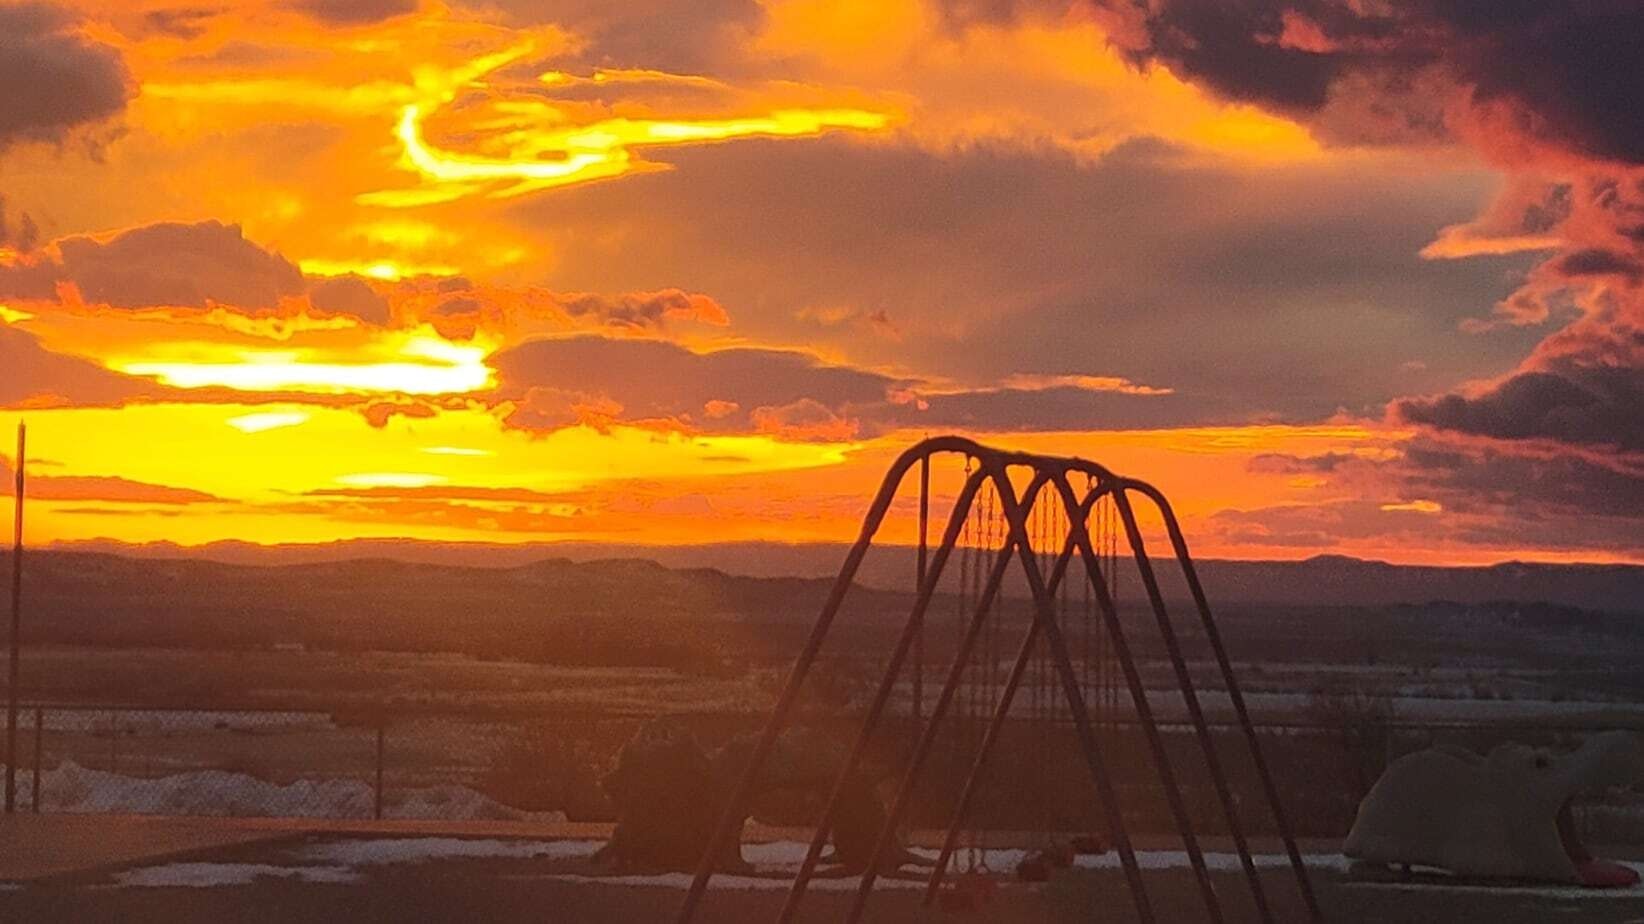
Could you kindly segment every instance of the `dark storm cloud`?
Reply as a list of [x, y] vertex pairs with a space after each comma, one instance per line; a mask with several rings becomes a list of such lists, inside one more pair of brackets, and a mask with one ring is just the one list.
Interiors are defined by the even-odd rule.
[[1501, 439], [1549, 439], [1580, 444], [1612, 446], [1634, 452], [1644, 452], [1644, 369], [1633, 366], [1580, 365], [1562, 362], [1556, 369], [1521, 371], [1477, 396], [1452, 394], [1430, 399], [1405, 399], [1394, 404], [1395, 413], [1407, 421], [1446, 430]]
[[1160, 59], [1189, 78], [1206, 84], [1227, 97], [1288, 110], [1316, 110], [1326, 104], [1329, 88], [1347, 66], [1341, 56], [1280, 44], [1288, 4], [1243, 1], [1227, 3], [1166, 2], [1148, 5], [1122, 3], [1108, 4], [1138, 18], [1140, 30], [1127, 36], [1137, 40], [1122, 49], [1136, 61]]
[[1639, 553], [1639, 520], [1608, 512], [1575, 516], [1526, 507], [1482, 513], [1443, 511], [1430, 513], [1411, 509], [1385, 508], [1378, 503], [1361, 501], [1336, 501], [1313, 505], [1291, 505], [1221, 511], [1203, 520], [1203, 529], [1226, 542], [1249, 546], [1279, 547], [1319, 551], [1375, 545], [1391, 550], [1403, 547], [1430, 547], [1436, 544], [1497, 548], [1509, 553], [1540, 547], [1623, 555]]
[[1478, 0], [1433, 0], [1436, 14], [1453, 25], [1463, 38], [1458, 71], [1474, 88], [1475, 101], [1507, 101], [1536, 117], [1532, 132], [1591, 157], [1644, 164], [1644, 108], [1638, 104], [1638, 64], [1644, 57], [1644, 5], [1630, 0], [1584, 0], [1553, 4], [1525, 0], [1503, 3]]
[[[542, 389], [535, 403], [540, 416], [543, 396], [552, 395], [561, 411], [534, 418], [548, 430], [573, 421], [572, 405], [615, 405], [609, 415], [629, 420], [672, 420], [700, 422], [715, 430], [750, 431], [756, 428], [755, 413], [770, 412], [807, 400], [839, 415], [855, 406], [880, 405], [899, 383], [883, 375], [845, 367], [823, 365], [807, 353], [743, 347], [699, 354], [665, 341], [613, 339], [589, 336], [528, 342], [495, 355], [490, 362], [497, 371], [499, 396], [524, 400], [532, 389]], [[710, 402], [734, 403], [736, 409], [710, 417]]]
[[1600, 276], [1618, 276], [1635, 281], [1644, 276], [1644, 264], [1634, 257], [1599, 248], [1588, 248], [1569, 253], [1558, 258], [1552, 266], [1556, 272], [1567, 277]]
[[[1175, 400], [1137, 403], [1136, 415], [1158, 414], [1161, 421], [1318, 420], [1342, 408], [1375, 414], [1390, 399], [1502, 373], [1534, 344], [1536, 333], [1511, 329], [1485, 340], [1457, 332], [1457, 322], [1509, 293], [1531, 256], [1436, 262], [1416, 256], [1438, 227], [1470, 218], [1492, 186], [1483, 174], [1343, 174], [1304, 167], [1245, 171], [1183, 163], [1177, 152], [1157, 144], [1135, 144], [1088, 164], [1050, 152], [980, 146], [938, 155], [907, 146], [822, 139], [668, 152], [681, 169], [566, 190], [516, 207], [517, 217], [540, 227], [600, 229], [556, 238], [560, 258], [549, 280], [555, 288], [603, 291], [663, 283], [714, 294], [748, 336], [768, 341], [817, 343], [868, 364], [897, 365], [979, 388], [1019, 373], [1110, 375], [1177, 389]], [[866, 336], [854, 326], [817, 324], [817, 317], [879, 312], [894, 319], [898, 337]], [[690, 215], [691, 221], [656, 222], [657, 214]]]
[[1644, 162], [1644, 109], [1636, 101], [1636, 63], [1644, 57], [1644, 6], [1630, 0], [1578, 0], [1563, 4], [1536, 0], [1426, 0], [1376, 5], [1355, 0], [1233, 0], [1209, 4], [1192, 0], [1101, 0], [1117, 45], [1138, 63], [1158, 62], [1226, 97], [1304, 116], [1320, 114], [1339, 97], [1370, 92], [1383, 117], [1417, 116], [1419, 122], [1432, 122], [1427, 95], [1413, 90], [1434, 75], [1467, 94], [1473, 106], [1506, 105], [1519, 129], [1584, 156], [1634, 163]]
[[158, 306], [203, 307], [212, 302], [248, 309], [273, 308], [281, 297], [300, 294], [305, 286], [299, 269], [283, 257], [245, 239], [239, 226], [208, 221], [195, 224], [159, 223], [124, 231], [105, 240], [80, 236], [65, 238], [55, 243], [60, 256], [57, 271], [62, 279], [73, 283], [87, 301], [127, 308]]
[[671, 421], [706, 432], [760, 432], [837, 439], [871, 435], [899, 428], [963, 428], [998, 431], [1032, 431], [1163, 427], [1201, 418], [1203, 409], [1174, 395], [1137, 395], [1075, 387], [991, 388], [939, 393], [920, 382], [858, 368], [821, 363], [810, 354], [787, 350], [738, 348], [698, 353], [667, 341], [587, 336], [529, 342], [495, 355], [491, 361], [498, 374], [497, 397], [519, 404], [511, 425], [534, 430], [551, 430], [591, 418], [632, 421]]
[[1636, 555], [1644, 546], [1644, 457], [1576, 453], [1552, 447], [1467, 437], [1423, 435], [1404, 444], [1399, 455], [1377, 460], [1334, 454], [1311, 457], [1268, 455], [1251, 460], [1250, 470], [1270, 474], [1314, 474], [1322, 477], [1328, 496], [1354, 498], [1221, 511], [1208, 520], [1209, 528], [1229, 541], [1259, 545], [1326, 548], [1365, 539], [1389, 543], [1450, 543], [1511, 548], [1560, 547]]
[[[1378, 483], [1395, 498], [1421, 497], [1444, 505], [1431, 530], [1463, 542], [1567, 545], [1636, 551], [1644, 490], [1644, 236], [1629, 233], [1644, 224], [1644, 198], [1635, 167], [1644, 163], [1644, 107], [1637, 104], [1639, 61], [1644, 60], [1644, 4], [1622, 0], [1414, 0], [1386, 5], [1344, 0], [1234, 0], [1224, 3], [1103, 1], [1115, 41], [1136, 63], [1159, 63], [1212, 91], [1301, 118], [1325, 139], [1403, 142], [1421, 134], [1384, 130], [1400, 124], [1477, 145], [1493, 162], [1520, 173], [1478, 226], [1490, 233], [1540, 235], [1564, 244], [1495, 309], [1509, 325], [1528, 329], [1579, 310], [1580, 318], [1545, 337], [1514, 370], [1484, 389], [1394, 400], [1389, 407], [1392, 418], [1424, 428], [1402, 458], [1382, 464], [1357, 461], [1323, 469], [1327, 478], [1359, 493]], [[1241, 513], [1240, 528], [1298, 542], [1343, 536], [1348, 522], [1299, 522], [1311, 515], [1288, 508]], [[1305, 468], [1305, 462], [1268, 459], [1251, 467], [1278, 472]], [[1379, 507], [1352, 513], [1354, 521], [1388, 523]], [[1504, 325], [1474, 323], [1480, 343], [1497, 337]], [[1540, 201], [1523, 195], [1544, 186]]]
[[119, 52], [111, 46], [85, 39], [73, 32], [74, 16], [46, 3], [0, 4], [0, 150], [17, 142], [32, 141], [62, 143], [75, 128], [109, 119], [124, 110], [132, 82]]
[[[1432, 497], [1459, 511], [1487, 513], [1511, 510], [1528, 517], [1599, 515], [1644, 520], [1644, 459], [1614, 458], [1603, 464], [1591, 457], [1568, 453], [1529, 452], [1512, 446], [1441, 439], [1415, 440], [1392, 469], [1400, 476], [1404, 490], [1411, 496]], [[1635, 546], [1644, 541], [1642, 531], [1631, 542]]]

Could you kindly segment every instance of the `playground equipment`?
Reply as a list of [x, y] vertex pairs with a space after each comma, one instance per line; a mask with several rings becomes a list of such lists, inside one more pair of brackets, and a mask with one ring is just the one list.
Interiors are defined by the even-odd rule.
[[[913, 791], [931, 760], [944, 720], [991, 715], [971, 753], [970, 768], [924, 891], [926, 904], [984, 903], [998, 883], [985, 863], [985, 833], [967, 819], [1025, 678], [1029, 684], [1029, 717], [1047, 732], [1069, 725], [1097, 794], [1105, 830], [1119, 856], [1131, 899], [1143, 924], [1155, 918], [1092, 713], [1113, 705], [1121, 678], [1211, 921], [1222, 922], [1223, 912], [1114, 600], [1119, 532], [1135, 567], [1257, 911], [1263, 921], [1274, 921], [1235, 803], [1138, 524], [1131, 496], [1143, 497], [1162, 521], [1283, 842], [1302, 898], [1315, 919], [1319, 913], [1302, 860], [1176, 517], [1161, 492], [1085, 460], [998, 450], [958, 436], [927, 439], [902, 454], [888, 471], [829, 595], [705, 847], [678, 920], [691, 922], [732, 839], [738, 835], [767, 760], [793, 721], [801, 694], [857, 575], [911, 472], [918, 467], [917, 595], [853, 743], [840, 769], [778, 920], [792, 921], [808, 888], [857, 769], [901, 688], [904, 674], [912, 674], [912, 713], [924, 721], [845, 920], [858, 921], [897, 841]], [[957, 552], [959, 561], [958, 638], [945, 678], [927, 717], [922, 713], [923, 655], [927, 621], [945, 570]], [[963, 476], [935, 549], [927, 545], [933, 463], [963, 460]], [[1014, 659], [1002, 674], [998, 669], [1006, 623], [1001, 588], [1012, 571], [1022, 583], [1027, 612]], [[1074, 635], [1082, 641], [1077, 668], [1067, 627], [1069, 570], [1094, 604]], [[1069, 846], [1044, 842], [1035, 855], [1048, 867], [1067, 857]], [[943, 882], [961, 849], [970, 856], [954, 890], [943, 891]]]
[[1437, 867], [1464, 878], [1548, 881], [1600, 887], [1627, 887], [1640, 881], [1632, 868], [1593, 857], [1579, 841], [1569, 808], [1574, 798], [1609, 787], [1644, 784], [1644, 746], [1634, 732], [1614, 731], [1591, 736], [1576, 752], [1557, 756], [1519, 744], [1503, 744], [1484, 756], [1461, 748], [1439, 747], [1408, 754], [1392, 763], [1364, 799], [1342, 852], [1366, 864]]

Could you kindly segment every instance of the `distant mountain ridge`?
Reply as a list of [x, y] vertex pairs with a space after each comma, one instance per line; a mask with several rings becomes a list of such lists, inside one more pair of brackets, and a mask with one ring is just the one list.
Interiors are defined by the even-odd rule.
[[[1201, 559], [1195, 563], [1212, 602], [1219, 605], [1256, 604], [1348, 606], [1377, 606], [1445, 601], [1466, 604], [1493, 602], [1546, 603], [1615, 612], [1644, 612], [1644, 565], [1507, 562], [1483, 566], [1401, 565], [1337, 555], [1322, 555], [1299, 561]], [[183, 559], [238, 565], [273, 566], [314, 565], [370, 559], [447, 568], [514, 569], [554, 559], [569, 563], [626, 559], [644, 561], [672, 570], [707, 569], [723, 578], [832, 578], [846, 554], [845, 544], [726, 543], [683, 546], [616, 545], [578, 542], [530, 544], [449, 543], [402, 539], [354, 539], [330, 543], [265, 546], [241, 542], [221, 542], [190, 548], [167, 543], [132, 545], [106, 540], [61, 543], [49, 548], [64, 551], [97, 552], [135, 559]], [[910, 547], [877, 548], [864, 562], [857, 583], [882, 590], [910, 591], [914, 572], [914, 553]], [[1187, 596], [1173, 562], [1157, 561], [1162, 590], [1173, 600]], [[1121, 567], [1121, 590], [1139, 595], [1139, 577], [1128, 560]]]
[[[256, 566], [187, 558], [146, 559], [101, 553], [36, 550], [27, 555], [24, 597], [29, 643], [137, 647], [239, 649], [291, 644], [326, 650], [390, 650], [462, 653], [560, 663], [616, 665], [676, 663], [690, 652], [766, 639], [789, 648], [787, 635], [807, 628], [829, 586], [823, 579], [740, 577], [709, 569], [670, 569], [648, 560], [618, 559], [578, 562], [559, 557], [501, 569], [429, 564], [377, 558]], [[869, 623], [905, 609], [905, 595], [863, 588], [858, 593]]]

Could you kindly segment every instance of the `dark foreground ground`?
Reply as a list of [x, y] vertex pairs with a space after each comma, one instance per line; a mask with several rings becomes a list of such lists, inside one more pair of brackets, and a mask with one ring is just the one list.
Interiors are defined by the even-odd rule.
[[[368, 842], [310, 838], [293, 843], [248, 845], [198, 856], [0, 886], [0, 921], [197, 924], [224, 922], [347, 922], [351, 924], [425, 922], [579, 922], [625, 924], [673, 920], [683, 897], [683, 876], [600, 882], [586, 855], [450, 857], [319, 865], [300, 851], [342, 844], [350, 850]], [[1348, 880], [1337, 866], [1327, 864], [1313, 873], [1329, 922], [1542, 924], [1571, 921], [1644, 924], [1644, 889], [1607, 893], [1555, 888], [1487, 888], [1368, 883]], [[875, 894], [866, 921], [1127, 922], [1138, 920], [1121, 873], [1108, 869], [1064, 870], [1043, 886], [1006, 885], [988, 906], [968, 914], [922, 909], [918, 890], [892, 887]], [[785, 895], [772, 879], [763, 883], [740, 880], [715, 889], [698, 920], [709, 922], [773, 921]], [[1143, 873], [1158, 922], [1209, 920], [1189, 871], [1170, 867]], [[840, 921], [852, 896], [838, 881], [822, 884], [808, 896], [801, 921]], [[1306, 921], [1293, 881], [1285, 871], [1273, 870], [1263, 875], [1278, 921]], [[1236, 874], [1213, 874], [1230, 924], [1257, 920], [1244, 880]], [[195, 885], [155, 883], [188, 880]]]

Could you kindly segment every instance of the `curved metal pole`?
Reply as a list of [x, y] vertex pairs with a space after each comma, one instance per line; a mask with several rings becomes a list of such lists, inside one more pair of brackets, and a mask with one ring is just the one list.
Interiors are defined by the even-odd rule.
[[[1087, 524], [1090, 509], [1103, 496], [1113, 491], [1116, 482], [1110, 480], [1099, 484], [1079, 506], [1082, 515], [1070, 528], [1069, 541], [1077, 544], [1090, 586], [1095, 588], [1096, 598], [1135, 707], [1138, 721], [1151, 752], [1169, 808], [1181, 836], [1209, 915], [1214, 922], [1223, 920], [1222, 911], [1169, 758], [1146, 695], [1146, 690], [1132, 656], [1117, 610], [1101, 574], [1098, 559], [1092, 547]], [[946, 835], [943, 856], [938, 859], [927, 886], [925, 902], [930, 903], [939, 887], [969, 805], [968, 791], [961, 799]], [[1075, 495], [1064, 475], [1054, 481], [1062, 495], [1064, 505], [1069, 504]], [[1025, 669], [1031, 641], [1026, 643], [1018, 661], [1018, 669]], [[1003, 722], [1002, 710], [995, 717], [995, 722]], [[978, 767], [986, 757], [978, 754]], [[984, 741], [984, 752], [990, 743]], [[1052, 591], [1057, 579], [1053, 576]]]
[[1192, 724], [1225, 816], [1261, 919], [1270, 924], [1274, 920], [1248, 846], [1233, 798], [1176, 635], [1167, 611], [1132, 508], [1128, 499], [1129, 481], [1124, 479], [1113, 496], [1133, 551], [1135, 560], [1154, 613]]
[[[1129, 645], [1129, 641], [1110, 589], [1101, 572], [1099, 557], [1091, 542], [1087, 525], [1082, 521], [1079, 536], [1081, 557], [1112, 645], [1114, 657], [1120, 666], [1141, 728], [1158, 773], [1161, 787], [1187, 854], [1209, 916], [1215, 922], [1223, 921], [1223, 914], [1171, 760], [1148, 698], [1146, 687]], [[1115, 493], [1121, 481], [1115, 477], [1101, 483], [1109, 493]], [[1064, 481], [1060, 486], [1065, 498], [1072, 497], [1072, 487]]]
[[[1014, 544], [1018, 539], [1013, 528], [998, 553], [970, 620], [956, 650], [953, 662], [917, 744], [881, 829], [868, 865], [863, 874], [855, 902], [846, 919], [854, 922], [860, 917], [893, 834], [905, 810], [908, 799], [934, 744], [941, 722], [960, 686], [971, 654], [1010, 563]], [[984, 459], [982, 471], [994, 479], [996, 488], [1002, 491], [1011, 490], [1002, 469], [996, 470]], [[1043, 481], [1044, 475], [1035, 477], [1035, 488]]]
[[985, 473], [980, 469], [967, 478], [956, 501], [942, 540], [924, 576], [914, 608], [886, 668], [867, 715], [847, 759], [840, 772], [813, 835], [805, 857], [778, 918], [784, 924], [792, 920], [814, 872], [849, 780], [864, 755], [894, 689], [904, 660], [922, 628], [923, 620], [948, 559], [958, 540], [975, 495], [985, 479]]
[[[940, 887], [956, 847], [960, 828], [967, 817], [982, 773], [1005, 723], [1039, 635], [1039, 624], [1035, 619], [1030, 624], [1000, 696], [992, 718], [978, 750], [945, 834], [942, 846], [927, 882], [924, 903], [930, 905]], [[1048, 586], [1053, 593], [1062, 583], [1075, 546], [1070, 535], [1054, 567]], [[1080, 509], [1083, 514], [1088, 515], [1089, 505], [1107, 489], [1103, 488], [1090, 494]]]
[[1219, 667], [1231, 703], [1248, 744], [1258, 774], [1284, 844], [1300, 891], [1313, 919], [1321, 921], [1322, 915], [1291, 826], [1259, 742], [1258, 736], [1230, 661], [1175, 513], [1164, 495], [1150, 484], [1131, 481], [1133, 487], [1152, 501], [1163, 519], [1177, 558], [1201, 619], [1205, 633]]
[[[1145, 924], [1155, 921], [1112, 783], [1102, 761], [1060, 630], [1054, 617], [1023, 520], [1044, 483], [1062, 470], [1062, 466], [1052, 469], [1037, 458], [1025, 462], [1035, 469], [1035, 477], [1023, 495], [1030, 499], [1027, 508], [1021, 505], [1002, 465], [993, 472], [1009, 531], [982, 603], [990, 606], [1011, 550], [1015, 548], [1033, 597], [1035, 618], [1047, 636], [1090, 770], [1104, 805], [1139, 918]], [[873, 861], [864, 872], [846, 921], [850, 924], [860, 920], [877, 874], [877, 867], [905, 807], [906, 799], [928, 753], [939, 721], [962, 673], [972, 645], [986, 617], [988, 606], [981, 606], [972, 621], [939, 700], [876, 845]]]
[[[1036, 620], [1041, 626], [1073, 717], [1076, 732], [1084, 752], [1089, 769], [1102, 801], [1140, 921], [1149, 924], [1155, 920], [1111, 777], [1103, 761], [1065, 641], [1054, 613], [1053, 602], [1047, 593], [1036, 561], [1023, 534], [1017, 548], [1024, 573], [1034, 598]], [[1014, 523], [1020, 535], [1023, 527], [1020, 515]], [[1006, 498], [1007, 516], [1015, 498]]]
[[800, 689], [823, 645], [836, 615], [907, 471], [920, 459], [934, 452], [979, 450], [989, 452], [972, 441], [955, 437], [941, 437], [922, 442], [904, 452], [888, 471], [864, 519], [860, 535], [850, 550], [821, 613], [758, 740], [709, 840], [677, 919], [682, 924], [691, 921], [704, 895], [733, 826], [742, 818], [756, 779], [797, 701]]

